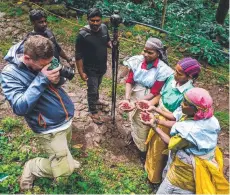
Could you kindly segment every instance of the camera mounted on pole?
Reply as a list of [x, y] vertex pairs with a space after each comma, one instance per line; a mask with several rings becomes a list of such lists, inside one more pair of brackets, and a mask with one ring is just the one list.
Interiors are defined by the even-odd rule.
[[122, 19], [120, 15], [119, 16], [119, 11], [117, 10], [115, 10], [113, 15], [111, 15], [110, 20], [111, 23], [114, 28], [116, 27], [117, 29], [120, 23], [121, 24], [122, 23]]
[[114, 11], [114, 14], [110, 17], [110, 21], [112, 25], [113, 29], [113, 33], [112, 48], [112, 105], [111, 114], [113, 122], [114, 125], [115, 123], [115, 117], [116, 101], [116, 97], [117, 81], [118, 69], [119, 51], [118, 31], [119, 24], [122, 23], [122, 19], [120, 15], [119, 16], [119, 11]]

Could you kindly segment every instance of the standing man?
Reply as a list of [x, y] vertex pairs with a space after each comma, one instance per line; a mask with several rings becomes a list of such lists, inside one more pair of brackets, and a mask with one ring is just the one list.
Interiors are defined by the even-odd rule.
[[99, 100], [99, 87], [102, 81], [102, 76], [106, 73], [107, 67], [107, 47], [112, 47], [109, 35], [108, 30], [105, 24], [102, 24], [102, 14], [98, 8], [92, 8], [88, 10], [87, 17], [89, 23], [85, 27], [81, 29], [78, 36], [77, 36], [75, 48], [77, 49], [75, 54], [77, 67], [82, 80], [86, 81], [88, 86], [87, 95], [89, 111], [93, 120], [96, 124], [102, 124], [103, 122], [102, 118], [99, 116], [98, 111], [96, 105], [108, 105], [108, 103], [103, 102]]
[[36, 35], [40, 35], [49, 39], [53, 42], [54, 46], [54, 55], [60, 62], [60, 57], [61, 57], [67, 61], [69, 65], [73, 67], [74, 65], [74, 64], [71, 57], [68, 57], [62, 49], [57, 42], [55, 37], [51, 30], [50, 31], [47, 27], [47, 17], [45, 13], [41, 10], [34, 9], [29, 12], [29, 17], [32, 24], [33, 24], [34, 30], [27, 35], [27, 36]]
[[19, 57], [16, 49], [21, 45], [17, 44], [10, 49], [6, 58], [4, 59], [9, 62], [2, 72], [2, 87], [5, 97], [9, 102], [15, 114], [24, 117], [29, 126], [37, 136], [38, 140], [38, 145], [49, 155], [48, 159], [39, 157], [29, 160], [25, 165], [20, 181], [20, 188], [23, 190], [32, 189], [35, 177], [43, 177], [56, 178], [62, 176], [67, 176], [71, 175], [75, 168], [80, 166], [79, 162], [74, 160], [69, 150], [68, 143], [70, 143], [72, 130], [72, 119], [74, 115], [74, 106], [71, 100], [60, 86], [59, 83], [60, 78], [59, 67], [52, 70], [47, 70], [53, 57], [54, 53], [53, 43], [48, 39], [39, 35], [35, 35], [29, 37], [24, 43], [24, 47], [23, 54]]

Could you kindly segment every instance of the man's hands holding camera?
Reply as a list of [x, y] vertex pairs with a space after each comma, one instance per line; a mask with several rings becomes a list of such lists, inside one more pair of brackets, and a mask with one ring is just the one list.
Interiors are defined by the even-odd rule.
[[60, 66], [52, 70], [48, 70], [48, 67], [51, 65], [49, 64], [45, 66], [41, 71], [48, 79], [51, 83], [56, 84], [59, 82], [60, 78], [60, 71], [61, 67]]

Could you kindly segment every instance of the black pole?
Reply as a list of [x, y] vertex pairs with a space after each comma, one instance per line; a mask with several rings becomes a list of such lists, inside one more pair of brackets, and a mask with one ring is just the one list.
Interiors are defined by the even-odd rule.
[[113, 32], [112, 49], [112, 106], [111, 113], [113, 124], [115, 124], [115, 119], [116, 101], [117, 80], [118, 70], [119, 50], [118, 32], [118, 27], [119, 25], [122, 21], [121, 17], [119, 16], [117, 11], [115, 11], [113, 15], [110, 18], [111, 23], [113, 27]]

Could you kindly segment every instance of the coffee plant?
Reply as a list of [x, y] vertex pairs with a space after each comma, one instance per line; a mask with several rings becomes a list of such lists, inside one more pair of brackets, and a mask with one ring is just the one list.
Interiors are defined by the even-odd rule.
[[[217, 7], [217, 2], [213, 1], [193, 0], [180, 0], [176, 1], [170, 0], [168, 2], [166, 16], [166, 22], [164, 26], [164, 29], [170, 32], [169, 38], [173, 42], [185, 43], [181, 46], [187, 53], [184, 55], [191, 55], [201, 60], [205, 60], [211, 65], [215, 66], [219, 64], [226, 63], [228, 60], [227, 52], [221, 52], [224, 48], [228, 48], [229, 42], [228, 36], [229, 34], [229, 22], [226, 18], [224, 25], [220, 25], [215, 22], [215, 14]], [[116, 10], [119, 10], [125, 24], [130, 24], [130, 21], [136, 21], [160, 27], [162, 14], [163, 4], [162, 0], [155, 0], [155, 7], [150, 6], [150, 2], [146, 0], [141, 2], [143, 4], [135, 4], [131, 1], [125, 0], [105, 0], [101, 1], [83, 0], [66, 0], [68, 4], [81, 9], [87, 9], [93, 6], [100, 8], [104, 15], [109, 16]]]

